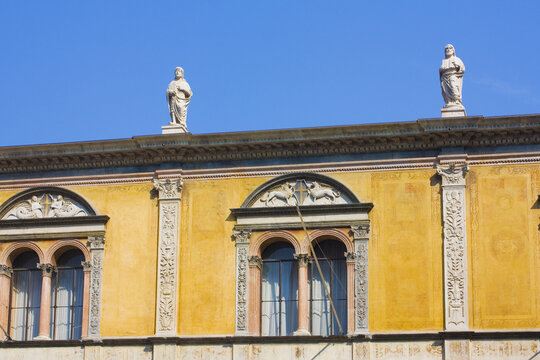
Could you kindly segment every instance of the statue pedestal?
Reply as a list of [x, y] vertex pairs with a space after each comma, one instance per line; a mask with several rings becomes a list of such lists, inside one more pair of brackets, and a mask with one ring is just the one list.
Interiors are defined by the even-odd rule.
[[463, 106], [459, 107], [458, 106], [455, 106], [451, 107], [443, 107], [441, 110], [441, 114], [443, 118], [448, 117], [466, 117], [466, 114], [465, 109]]
[[187, 133], [187, 127], [184, 125], [176, 124], [172, 124], [170, 123], [166, 126], [162, 126], [162, 134], [170, 134]]

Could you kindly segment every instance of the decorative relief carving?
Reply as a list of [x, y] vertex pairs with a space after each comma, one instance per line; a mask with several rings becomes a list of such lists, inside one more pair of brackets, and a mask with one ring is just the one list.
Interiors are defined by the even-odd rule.
[[9, 266], [2, 264], [0, 266], [0, 275], [4, 275], [10, 277], [12, 277], [11, 276], [13, 272], [12, 270]]
[[308, 254], [294, 254], [294, 258], [298, 261], [298, 266], [307, 266], [310, 261], [310, 258]]
[[538, 343], [534, 340], [518, 340], [514, 341], [476, 341], [472, 343], [471, 359], [477, 360], [492, 359], [531, 359], [538, 353]]
[[160, 203], [160, 221], [159, 244], [158, 275], [157, 326], [156, 333], [175, 333], [176, 295], [176, 255], [178, 208], [178, 203]]
[[39, 196], [34, 195], [27, 199], [22, 200], [15, 204], [11, 210], [2, 218], [2, 220], [23, 219], [50, 218], [77, 217], [78, 216], [88, 216], [88, 212], [84, 207], [73, 200], [68, 198], [64, 198], [62, 195], [56, 194], [45, 193]]
[[248, 290], [247, 286], [248, 280], [248, 246], [244, 245], [237, 246], [237, 277], [236, 281], [237, 287], [236, 310], [236, 332], [246, 332], [248, 329], [247, 325], [248, 317], [248, 306], [247, 302], [248, 296]]
[[345, 252], [344, 254], [346, 258], [346, 263], [355, 263], [356, 259], [356, 253], [354, 252]]
[[[103, 245], [99, 245], [102, 247], [97, 247], [91, 248], [91, 273], [90, 288], [89, 311], [89, 321], [88, 338], [100, 338], [100, 326], [101, 304], [102, 273], [103, 261]], [[103, 243], [103, 237], [93, 238], [94, 239], [99, 239], [102, 241], [94, 241], [94, 243]], [[89, 243], [93, 243], [89, 238]]]
[[44, 263], [39, 263], [41, 264], [37, 264], [37, 268], [41, 270], [42, 270], [42, 276], [46, 276], [51, 277], [53, 272], [55, 269], [55, 268], [52, 264]]
[[373, 343], [375, 359], [393, 360], [394, 359], [442, 359], [442, 354], [443, 352], [442, 345], [436, 345], [432, 343], [414, 343], [403, 342], [399, 343]]
[[87, 246], [89, 246], [91, 250], [103, 250], [104, 248], [105, 240], [103, 236], [96, 236], [94, 237], [88, 237]]
[[256, 256], [249, 256], [248, 260], [250, 268], [252, 266], [258, 267], [260, 270], [262, 267], [262, 260], [260, 257]]
[[464, 330], [468, 328], [467, 277], [467, 262], [465, 208], [465, 176], [468, 170], [467, 164], [452, 165], [446, 166], [439, 166], [437, 170], [442, 177], [443, 226], [444, 244], [445, 312], [446, 330]]
[[232, 237], [236, 244], [249, 244], [251, 235], [251, 231], [249, 230], [234, 230], [233, 233]]
[[355, 316], [355, 332], [368, 331], [368, 240], [355, 240], [355, 252], [353, 256], [355, 260], [354, 267], [354, 294]]
[[354, 240], [365, 239], [369, 238], [370, 226], [368, 225], [351, 225], [351, 231]]
[[458, 164], [453, 163], [448, 165], [441, 165], [437, 166], [437, 172], [442, 178], [442, 186], [453, 185], [460, 185], [465, 186], [465, 176], [469, 169], [468, 165], [463, 163]]
[[82, 262], [81, 263], [81, 264], [83, 268], [83, 272], [90, 272], [92, 268], [92, 266], [91, 262], [84, 261]]
[[154, 188], [158, 191], [160, 200], [167, 199], [180, 199], [181, 190], [183, 186], [183, 179], [154, 179]]
[[303, 179], [299, 179], [294, 181], [288, 181], [275, 186], [267, 191], [254, 202], [252, 207], [274, 207], [287, 206], [304, 205], [346, 204], [351, 201], [331, 186], [315, 181], [308, 181]]

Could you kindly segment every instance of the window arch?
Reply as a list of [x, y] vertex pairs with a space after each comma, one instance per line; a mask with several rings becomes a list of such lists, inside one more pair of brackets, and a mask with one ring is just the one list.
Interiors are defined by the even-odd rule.
[[[332, 239], [328, 239], [317, 242], [313, 245], [315, 254], [319, 263], [322, 272], [320, 273], [314, 262], [310, 262], [308, 270], [309, 276], [310, 330], [311, 334], [324, 336], [335, 335], [339, 335], [347, 332], [347, 280], [346, 247], [342, 242]], [[333, 310], [331, 306], [327, 291], [329, 292], [334, 306]]]
[[283, 336], [292, 335], [297, 328], [298, 312], [298, 274], [297, 263], [294, 258], [294, 247], [286, 242], [280, 241], [273, 243], [266, 247], [262, 253], [261, 288], [261, 335], [272, 336]]
[[10, 336], [13, 340], [31, 340], [38, 336], [39, 331], [40, 317], [41, 290], [42, 280], [42, 271], [38, 269], [39, 259], [38, 255], [32, 251], [25, 251], [14, 257], [12, 264], [11, 294], [10, 298], [9, 315], [8, 325]]

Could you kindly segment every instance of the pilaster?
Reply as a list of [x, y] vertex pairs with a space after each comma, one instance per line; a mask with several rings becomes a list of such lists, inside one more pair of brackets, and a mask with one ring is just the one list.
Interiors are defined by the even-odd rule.
[[104, 236], [93, 236], [88, 238], [87, 246], [90, 246], [91, 262], [89, 307], [88, 334], [88, 338], [95, 339], [99, 339], [100, 337], [101, 300], [102, 294], [103, 257], [105, 240]]
[[445, 325], [445, 329], [451, 331], [462, 331], [468, 329], [467, 263], [466, 215], [465, 199], [466, 175], [469, 166], [465, 163], [438, 165], [437, 170], [442, 179], [443, 236], [444, 266]]
[[12, 269], [8, 266], [4, 264], [0, 264], [0, 342], [6, 339], [8, 328], [9, 308], [10, 288], [10, 284], [12, 273]]
[[238, 335], [244, 335], [248, 334], [248, 299], [249, 295], [248, 278], [248, 270], [249, 262], [248, 253], [251, 234], [251, 230], [234, 230], [232, 238], [235, 241], [236, 251], [236, 316], [235, 333]]
[[155, 334], [158, 336], [176, 336], [177, 330], [177, 297], [178, 281], [177, 277], [178, 267], [178, 241], [180, 214], [180, 209], [181, 193], [183, 182], [181, 178], [174, 179], [154, 179], [154, 188], [158, 191], [159, 217], [158, 254], [157, 285], [156, 318], [156, 330]]
[[354, 333], [364, 333], [368, 332], [369, 320], [368, 291], [368, 245], [370, 230], [370, 226], [366, 224], [362, 225], [351, 225], [351, 231], [354, 242], [354, 254], [346, 254], [349, 263], [354, 258]]

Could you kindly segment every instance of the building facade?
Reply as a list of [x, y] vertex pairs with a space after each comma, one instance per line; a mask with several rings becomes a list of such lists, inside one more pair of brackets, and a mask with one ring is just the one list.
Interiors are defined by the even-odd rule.
[[164, 134], [117, 140], [0, 148], [0, 359], [527, 359], [540, 352], [540, 203], [540, 115], [521, 116], [437, 118], [397, 123], [216, 134]]

